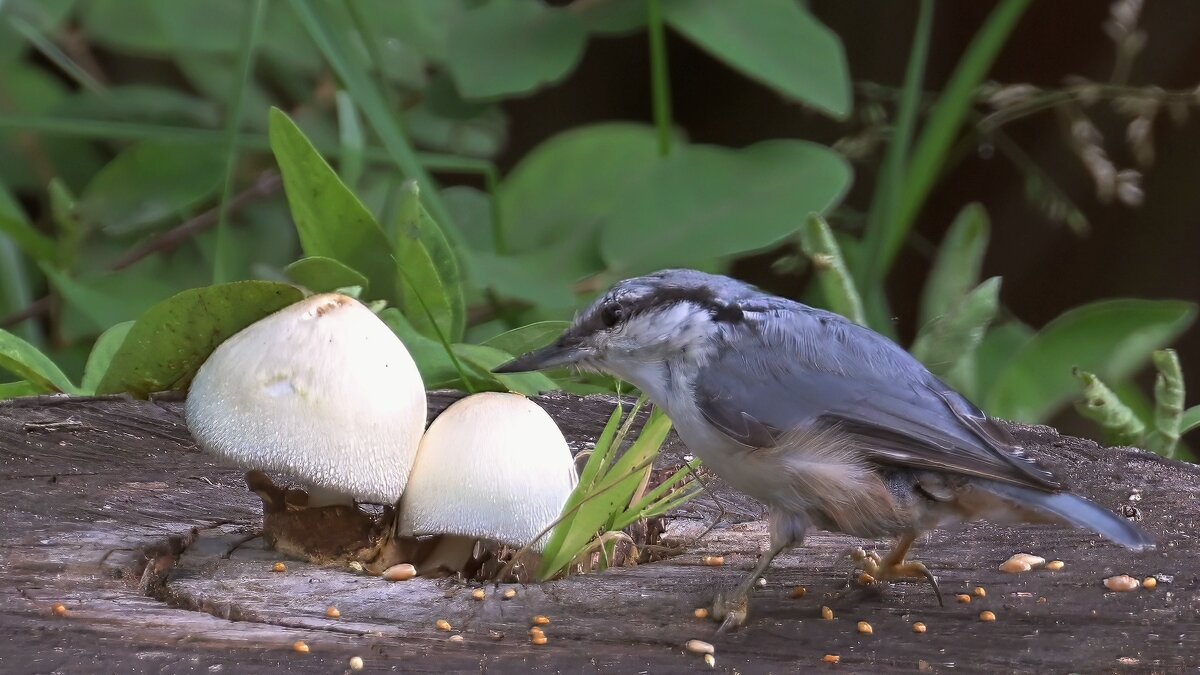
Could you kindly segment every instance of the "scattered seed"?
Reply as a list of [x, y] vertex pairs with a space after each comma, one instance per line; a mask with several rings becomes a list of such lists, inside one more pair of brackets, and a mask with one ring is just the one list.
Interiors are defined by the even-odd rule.
[[715, 668], [715, 657], [711, 654], [704, 654], [704, 662], [711, 668]]
[[528, 632], [531, 636], [535, 637], [538, 635], [544, 635], [544, 631], [540, 627], [534, 626], [530, 628]]
[[472, 592], [472, 596], [475, 600], [480, 601], [484, 600], [486, 597], [486, 592], [482, 589], [477, 589]]
[[417, 573], [416, 567], [408, 563], [401, 563], [388, 568], [382, 573], [382, 577], [389, 581], [405, 581], [414, 578]]
[[69, 610], [61, 603], [56, 603], [52, 608], [52, 612], [56, 615], [60, 617], [65, 617], [69, 615]]
[[956, 598], [959, 603], [968, 604], [972, 602], [971, 596], [966, 594], [957, 594]]
[[452, 630], [452, 626], [447, 620], [443, 619], [436, 620], [436, 627], [440, 630], [449, 632], [448, 631]]
[[1126, 575], [1118, 575], [1104, 579], [1104, 585], [1110, 590], [1120, 592], [1131, 591], [1139, 587], [1140, 583], [1137, 579]]
[[799, 599], [805, 597], [806, 593], [806, 588], [802, 586], [796, 586], [791, 592], [790, 597], [793, 599]]
[[867, 554], [865, 550], [861, 547], [857, 547], [851, 551], [851, 558], [856, 562], [860, 562], [866, 558]]
[[693, 613], [696, 618], [700, 619], [704, 619], [709, 617], [709, 610], [706, 608], [700, 607], [702, 608], [696, 608]]
[[702, 654], [712, 654], [716, 651], [712, 644], [697, 639], [693, 639], [685, 642], [685, 648], [690, 652]]
[[912, 625], [912, 629], [914, 633], [922, 634], [926, 633], [927, 629], [926, 625], [921, 622], [917, 622]]
[[532, 636], [531, 643], [535, 645], [543, 645], [547, 644], [548, 640], [547, 636], [544, 635], [544, 633], [540, 633], [540, 634]]
[[295, 641], [292, 647], [296, 653], [306, 654], [310, 652], [310, 647], [303, 641]]
[[505, 636], [505, 632], [489, 629], [489, 636], [491, 640], [498, 641], [502, 640]]
[[349, 661], [349, 666], [351, 670], [356, 671], [361, 671], [364, 667], [364, 662], [362, 658], [358, 656], [353, 656]]
[[836, 664], [840, 663], [840, 656], [835, 654], [826, 654], [823, 658], [823, 662], [831, 664]]
[[1010, 558], [999, 566], [1000, 571], [1007, 573], [1021, 573], [1030, 571], [1032, 568], [1028, 562], [1014, 558]]
[[1128, 666], [1137, 665], [1140, 663], [1139, 659], [1135, 657], [1120, 657], [1117, 659], [1120, 664]]
[[505, 600], [509, 600], [517, 596], [517, 591], [514, 589], [508, 589], [503, 593], [502, 598]]
[[756, 581], [756, 585], [760, 588], [764, 588], [767, 584], [767, 580], [763, 577], [759, 577]]
[[273, 565], [272, 571], [276, 573], [283, 573], [287, 571], [286, 565], [282, 562], [278, 562]]
[[449, 636], [448, 641], [452, 643], [460, 643], [464, 642], [464, 637], [460, 634]]
[[981, 612], [979, 616], [979, 620], [986, 622], [994, 622], [996, 619], [996, 615], [991, 611], [984, 610], [986, 611]]
[[1038, 598], [1037, 603], [1040, 604], [1046, 604], [1048, 603], [1048, 599], [1046, 597], [1042, 596]]
[[835, 618], [833, 610], [827, 606], [822, 606], [821, 609], [822, 618], [826, 620], [832, 620]]
[[874, 577], [868, 573], [862, 572], [858, 578], [858, 584], [865, 586], [873, 584], [876, 581]]
[[867, 635], [873, 635], [873, 628], [868, 622], [864, 621], [859, 621], [857, 624], [857, 629], [859, 633]]
[[349, 566], [351, 570], [357, 573], [363, 573], [365, 570], [365, 568], [361, 562], [357, 561], [351, 561], [348, 566]]
[[1154, 577], [1146, 577], [1142, 582], [1143, 587], [1149, 590], [1154, 590], [1157, 586], [1157, 579]]
[[710, 556], [703, 556], [701, 560], [702, 564], [709, 566], [723, 566], [725, 562], [724, 556]]
[[332, 619], [336, 619], [341, 617], [340, 611], [334, 606], [329, 606], [326, 611], [326, 616]]
[[533, 623], [536, 625], [547, 625], [551, 623], [550, 619], [546, 616], [542, 615], [538, 615], [533, 618]]
[[1057, 571], [1061, 570], [1065, 567], [1065, 563], [1060, 560], [1055, 560], [1047, 563], [1045, 567], [1048, 570], [1053, 571]]
[[973, 590], [973, 595], [977, 597], [986, 597], [987, 595], [986, 589], [982, 587], [975, 587]]

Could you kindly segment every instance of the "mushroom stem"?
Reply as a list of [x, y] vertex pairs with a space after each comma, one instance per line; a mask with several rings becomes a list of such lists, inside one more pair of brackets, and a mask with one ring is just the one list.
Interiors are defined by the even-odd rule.
[[457, 535], [442, 535], [432, 551], [421, 561], [418, 567], [418, 573], [423, 576], [441, 572], [457, 573], [462, 570], [471, 559], [477, 539], [473, 537]]
[[352, 495], [340, 491], [309, 484], [310, 485], [306, 485], [308, 496], [308, 508], [317, 508], [336, 505], [354, 506], [354, 499]]

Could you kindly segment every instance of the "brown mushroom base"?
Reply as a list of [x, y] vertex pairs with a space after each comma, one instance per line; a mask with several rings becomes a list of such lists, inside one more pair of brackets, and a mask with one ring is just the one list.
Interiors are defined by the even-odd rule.
[[[378, 575], [395, 564], [412, 563], [422, 576], [446, 576], [460, 574], [468, 580], [528, 583], [535, 580], [541, 557], [533, 552], [522, 552], [511, 546], [450, 535], [414, 538], [395, 535], [395, 510], [388, 506], [378, 515], [369, 514], [355, 506], [339, 505], [308, 507], [308, 494], [303, 490], [278, 486], [265, 473], [255, 470], [245, 474], [247, 485], [263, 502], [263, 539], [267, 546], [285, 555], [322, 565], [341, 567], [361, 565], [367, 573]], [[572, 565], [571, 573], [642, 563], [661, 558], [659, 540], [663, 530], [661, 518], [635, 523], [618, 539], [607, 560], [601, 551], [590, 552]]]

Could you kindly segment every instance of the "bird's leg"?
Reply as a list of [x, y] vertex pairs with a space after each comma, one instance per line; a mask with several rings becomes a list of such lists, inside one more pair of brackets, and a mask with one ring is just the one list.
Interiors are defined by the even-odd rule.
[[757, 579], [763, 574], [777, 555], [788, 547], [788, 543], [777, 543], [773, 541], [770, 550], [760, 556], [759, 560], [755, 567], [732, 591], [718, 593], [713, 604], [712, 615], [714, 619], [723, 622], [717, 632], [724, 632], [741, 626], [746, 620], [748, 613], [749, 596]]
[[863, 571], [877, 582], [884, 582], [899, 579], [927, 580], [931, 584], [940, 605], [944, 605], [936, 578], [923, 563], [915, 561], [906, 561], [905, 557], [916, 538], [916, 534], [904, 534], [897, 542], [895, 548], [884, 558], [880, 560], [876, 557], [868, 555], [862, 559]]

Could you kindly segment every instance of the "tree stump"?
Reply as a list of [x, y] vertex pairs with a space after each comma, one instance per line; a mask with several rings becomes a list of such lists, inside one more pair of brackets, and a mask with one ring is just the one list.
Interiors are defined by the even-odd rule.
[[[486, 586], [483, 601], [473, 599], [474, 586], [443, 579], [393, 582], [287, 559], [253, 541], [222, 557], [261, 522], [261, 503], [246, 488], [241, 470], [218, 465], [192, 444], [176, 402], [44, 397], [0, 405], [0, 672], [344, 672], [355, 655], [371, 670], [534, 672], [675, 672], [707, 668], [701, 656], [683, 648], [691, 638], [715, 644], [715, 669], [726, 672], [786, 672], [825, 666], [825, 655], [837, 655], [842, 669], [870, 671], [1175, 671], [1200, 665], [1200, 595], [1196, 594], [1200, 468], [1130, 448], [1106, 448], [1041, 427], [1009, 424], [1019, 443], [1061, 475], [1076, 492], [1135, 518], [1158, 538], [1158, 550], [1135, 555], [1079, 530], [1048, 526], [1000, 527], [982, 523], [932, 534], [914, 553], [939, 576], [947, 604], [940, 608], [926, 584], [898, 584], [877, 597], [837, 597], [852, 566], [843, 556], [853, 546], [884, 549], [889, 544], [814, 531], [805, 546], [780, 556], [755, 594], [748, 624], [733, 635], [715, 635], [715, 623], [693, 616], [719, 588], [733, 585], [768, 542], [761, 507], [717, 482], [711, 490], [726, 510], [721, 524], [697, 541], [690, 541], [721, 513], [707, 494], [670, 520], [670, 532], [689, 543], [680, 555], [658, 562], [536, 585]], [[577, 450], [595, 439], [615, 404], [612, 398], [551, 395], [540, 398]], [[1005, 574], [997, 566], [1017, 551], [1066, 562], [1063, 570]], [[1115, 574], [1157, 578], [1157, 588], [1113, 593], [1101, 581]], [[535, 614], [548, 616], [546, 645], [532, 645], [527, 631]], [[672, 438], [661, 461], [676, 464], [687, 450]], [[430, 398], [436, 413], [458, 395], [435, 391]], [[987, 591], [967, 604], [954, 601], [977, 586]], [[724, 567], [704, 566], [703, 556], [724, 556]], [[872, 624], [870, 636], [855, 629], [860, 620]], [[823, 605], [833, 608], [835, 619], [822, 619]], [[796, 586], [806, 587], [804, 598], [790, 597]], [[994, 613], [996, 621], [979, 620], [984, 610]]]

